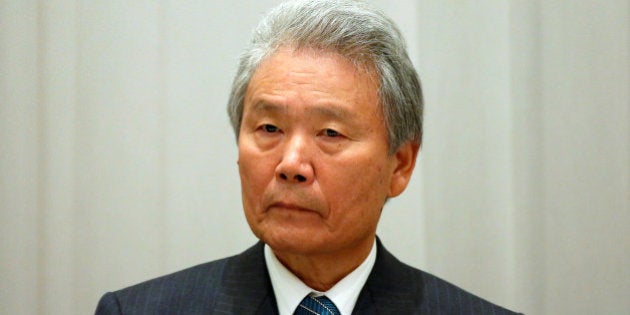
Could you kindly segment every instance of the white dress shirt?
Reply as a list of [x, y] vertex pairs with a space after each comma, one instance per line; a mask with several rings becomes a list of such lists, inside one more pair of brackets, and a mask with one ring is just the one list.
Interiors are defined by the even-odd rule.
[[315, 296], [326, 295], [337, 307], [341, 315], [350, 315], [373, 267], [376, 259], [376, 240], [367, 258], [354, 270], [336, 284], [329, 290], [325, 292], [320, 292], [309, 287], [283, 265], [277, 258], [269, 246], [265, 245], [264, 250], [264, 254], [267, 268], [271, 281], [280, 315], [292, 315], [295, 310], [306, 295], [311, 294]]

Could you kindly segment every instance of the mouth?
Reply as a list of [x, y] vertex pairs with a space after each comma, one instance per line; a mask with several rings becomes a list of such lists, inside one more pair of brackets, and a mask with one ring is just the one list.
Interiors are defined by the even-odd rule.
[[280, 202], [275, 202], [268, 206], [267, 210], [275, 209], [291, 211], [308, 212], [315, 212], [317, 211], [311, 209], [294, 204], [290, 203]]

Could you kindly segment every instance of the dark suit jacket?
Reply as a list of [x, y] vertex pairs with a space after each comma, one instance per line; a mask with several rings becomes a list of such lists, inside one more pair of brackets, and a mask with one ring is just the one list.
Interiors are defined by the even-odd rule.
[[[271, 283], [266, 268], [263, 250], [263, 243], [260, 242], [241, 254], [231, 257], [197, 266], [152, 280], [118, 291], [105, 294], [101, 299], [95, 314], [266, 314], [278, 314], [277, 307]], [[404, 264], [398, 260], [377, 241], [377, 258], [373, 269], [359, 296], [353, 314], [514, 314], [508, 310], [492, 304], [432, 275]]]

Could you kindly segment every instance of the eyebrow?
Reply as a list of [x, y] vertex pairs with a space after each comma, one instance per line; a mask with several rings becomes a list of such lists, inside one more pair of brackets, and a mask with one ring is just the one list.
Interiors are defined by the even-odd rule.
[[332, 104], [322, 105], [316, 106], [307, 110], [307, 112], [315, 114], [321, 116], [329, 118], [333, 118], [337, 120], [352, 120], [353, 116], [351, 113], [344, 108], [340, 106]]
[[270, 103], [264, 101], [261, 101], [254, 103], [252, 107], [252, 111], [259, 113], [266, 112], [286, 112], [286, 107], [284, 106], [279, 105]]
[[[312, 114], [323, 117], [330, 118], [337, 120], [352, 120], [353, 116], [350, 112], [341, 106], [335, 104], [327, 103], [329, 104], [314, 105], [306, 110], [307, 114]], [[252, 107], [252, 111], [259, 113], [267, 112], [280, 113], [286, 113], [288, 110], [288, 106], [280, 105], [267, 102], [263, 101], [255, 102]]]

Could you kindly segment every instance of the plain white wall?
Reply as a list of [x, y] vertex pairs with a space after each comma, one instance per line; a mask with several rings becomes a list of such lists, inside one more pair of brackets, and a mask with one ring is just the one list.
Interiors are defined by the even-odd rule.
[[[91, 314], [100, 294], [206, 261], [238, 253], [255, 242], [242, 215], [234, 138], [224, 110], [239, 54], [260, 16], [279, 1], [121, 1], [33, 0], [0, 2], [0, 314]], [[373, 0], [400, 25], [408, 41], [410, 54], [422, 78], [426, 101], [425, 138], [416, 173], [405, 194], [387, 204], [378, 232], [387, 247], [405, 262], [431, 272], [501, 305], [532, 314], [618, 314], [630, 311], [626, 296], [630, 288], [630, 275], [626, 265], [630, 258], [630, 205], [629, 58], [628, 54], [629, 6], [628, 1], [394, 1]]]

